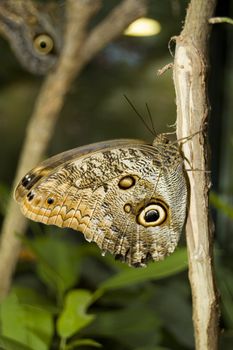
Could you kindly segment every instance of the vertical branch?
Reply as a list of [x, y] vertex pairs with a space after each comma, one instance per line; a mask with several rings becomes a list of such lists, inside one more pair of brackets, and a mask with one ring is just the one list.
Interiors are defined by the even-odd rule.
[[208, 121], [208, 114], [209, 110], [206, 83], [208, 42], [210, 31], [209, 19], [213, 14], [215, 7], [216, 0], [191, 0], [188, 8], [184, 27], [180, 35], [176, 40], [176, 48], [173, 73], [176, 94], [177, 112], [177, 139], [191, 135], [198, 131], [202, 131], [183, 145], [184, 156], [190, 161], [194, 170], [188, 172], [190, 187], [190, 205], [186, 228], [186, 232], [189, 261], [189, 277], [192, 291], [193, 307], [193, 315], [196, 349], [201, 350], [217, 350], [218, 334], [218, 304], [213, 272], [213, 253], [212, 249], [213, 229], [209, 216], [208, 201], [208, 193], [210, 185], [208, 170], [208, 146], [205, 133]]

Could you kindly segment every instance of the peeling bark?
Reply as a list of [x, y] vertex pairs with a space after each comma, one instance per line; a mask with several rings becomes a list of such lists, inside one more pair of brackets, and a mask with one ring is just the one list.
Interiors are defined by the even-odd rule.
[[185, 24], [180, 36], [176, 38], [176, 48], [173, 73], [176, 94], [177, 114], [177, 138], [180, 139], [187, 136], [194, 135], [191, 139], [184, 143], [182, 149], [185, 157], [189, 160], [193, 170], [187, 172], [190, 185], [190, 204], [186, 227], [186, 234], [189, 262], [189, 277], [191, 286], [193, 303], [193, 318], [195, 334], [196, 350], [213, 350], [218, 348], [218, 320], [219, 316], [217, 291], [215, 287], [213, 267], [213, 226], [209, 214], [208, 195], [211, 183], [210, 184], [208, 157], [208, 144], [206, 134], [208, 123], [208, 114], [209, 110], [206, 79], [207, 79], [208, 41], [211, 27], [208, 23], [209, 18], [214, 14], [215, 0], [191, 0], [187, 13]]

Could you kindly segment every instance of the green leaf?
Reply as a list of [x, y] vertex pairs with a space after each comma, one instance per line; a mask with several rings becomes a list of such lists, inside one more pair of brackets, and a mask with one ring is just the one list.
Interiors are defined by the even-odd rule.
[[60, 239], [59, 237], [53, 235], [49, 235], [45, 237], [37, 237], [31, 241], [26, 242], [37, 256], [38, 260], [37, 269], [39, 276], [44, 283], [58, 295], [58, 299], [62, 300], [63, 295], [67, 289], [71, 288], [76, 284], [79, 277], [80, 271], [80, 263], [81, 259], [79, 251], [75, 245], [68, 241]]
[[120, 288], [135, 284], [144, 282], [148, 280], [155, 280], [167, 277], [175, 274], [179, 272], [184, 271], [187, 267], [187, 253], [185, 247], [177, 250], [171, 255], [162, 261], [158, 262], [152, 262], [148, 267], [144, 268], [139, 268], [135, 269], [131, 268], [122, 271], [116, 275], [101, 284], [96, 294], [101, 294], [102, 291]]
[[67, 338], [71, 336], [92, 322], [95, 316], [87, 314], [87, 309], [90, 304], [92, 300], [92, 295], [89, 291], [80, 289], [78, 290], [73, 290], [66, 295], [65, 302], [65, 306], [63, 311], [58, 319], [57, 324], [57, 331], [61, 338]]
[[21, 303], [15, 291], [12, 291], [6, 299], [1, 303], [0, 308], [1, 335], [11, 339], [17, 341], [23, 345], [30, 347], [37, 350], [48, 350], [51, 340], [53, 333], [53, 322], [52, 315], [48, 311], [44, 309], [39, 306], [32, 305], [25, 303]]
[[0, 336], [0, 349], [3, 350], [34, 350], [33, 348], [26, 346], [16, 341], [6, 337]]
[[86, 339], [82, 339], [76, 340], [74, 341], [69, 343], [66, 347], [65, 349], [67, 350], [71, 350], [77, 348], [75, 347], [86, 346], [90, 346], [100, 348], [103, 346], [101, 344], [91, 339], [85, 338]]

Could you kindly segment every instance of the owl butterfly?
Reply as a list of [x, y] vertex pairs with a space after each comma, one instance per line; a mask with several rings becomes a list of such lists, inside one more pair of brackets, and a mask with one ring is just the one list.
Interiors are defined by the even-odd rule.
[[60, 40], [60, 36], [57, 30], [57, 26], [52, 23], [52, 18], [50, 18], [48, 12], [44, 11], [44, 12], [36, 6], [36, 2], [28, 0], [0, 0], [0, 31], [6, 38], [9, 42], [16, 56], [24, 68], [35, 74], [45, 74], [56, 62], [58, 57], [61, 44]]
[[136, 140], [113, 140], [89, 145], [64, 152], [45, 161], [25, 175], [15, 190], [15, 198], [25, 216], [32, 220], [61, 227], [68, 227], [82, 232], [87, 241], [95, 241], [102, 251], [114, 254], [116, 258], [136, 267], [145, 266], [149, 260], [160, 260], [174, 251], [177, 245], [186, 218], [187, 198], [188, 192], [182, 157], [178, 145], [168, 140], [165, 134], [159, 134], [154, 140], [152, 145]]

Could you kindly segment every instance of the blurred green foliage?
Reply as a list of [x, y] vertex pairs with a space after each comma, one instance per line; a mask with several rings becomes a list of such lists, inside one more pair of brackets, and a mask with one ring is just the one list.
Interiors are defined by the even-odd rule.
[[[65, 238], [64, 234], [50, 232], [25, 240], [25, 244], [34, 252], [35, 260], [33, 269], [34, 273], [27, 277], [30, 269], [25, 265], [17, 276], [11, 294], [0, 304], [0, 335], [3, 349], [8, 349], [6, 343], [12, 341], [15, 349], [36, 349], [40, 350], [55, 348], [60, 344], [60, 349], [75, 349], [79, 347], [98, 346], [105, 343], [105, 339], [112, 339], [112, 349], [117, 349], [120, 343], [123, 348], [135, 349], [142, 347], [159, 345], [163, 332], [164, 323], [173, 305], [164, 285], [161, 289], [155, 282], [169, 276], [177, 275], [180, 279], [180, 272], [187, 269], [187, 260], [185, 248], [181, 248], [165, 260], [156, 264], [152, 263], [146, 269], [133, 269], [120, 263], [111, 266], [102, 266], [106, 271], [106, 277], [102, 277], [95, 286], [90, 280], [85, 260], [94, 259], [92, 267], [96, 275], [101, 267], [100, 258], [100, 252], [94, 246], [86, 252], [84, 244], [75, 245]], [[178, 335], [184, 343], [192, 343], [191, 318], [189, 324], [190, 328], [189, 335], [180, 333], [178, 324], [182, 322], [181, 315], [178, 311], [181, 306], [190, 318], [190, 309], [188, 305], [187, 294], [183, 289], [184, 301], [178, 294], [179, 285], [175, 280], [169, 284], [173, 291], [173, 298], [178, 308], [171, 317], [174, 323], [170, 330], [171, 333]], [[84, 285], [87, 289], [80, 289], [79, 285]], [[113, 277], [112, 275], [114, 267], [115, 273]], [[55, 345], [51, 345], [52, 338]], [[88, 285], [93, 285], [89, 289]]]

